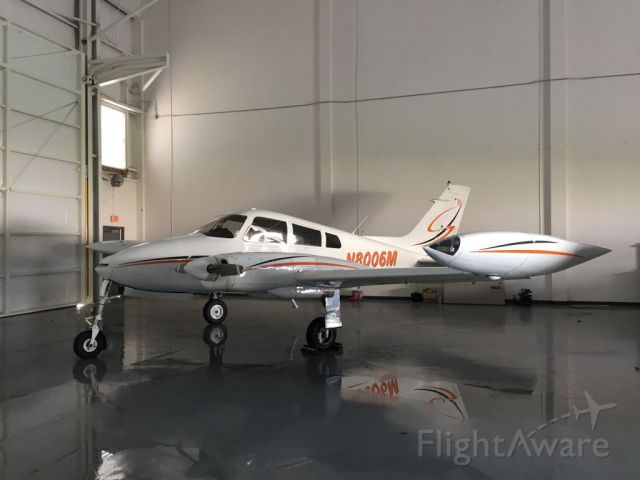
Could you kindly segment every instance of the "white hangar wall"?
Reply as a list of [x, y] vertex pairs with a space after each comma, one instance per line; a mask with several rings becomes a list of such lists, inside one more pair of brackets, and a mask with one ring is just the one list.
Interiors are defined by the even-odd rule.
[[[569, 298], [580, 298], [640, 302], [640, 187], [640, 137], [637, 125], [640, 118], [640, 76], [630, 76], [569, 83], [566, 90], [566, 160], [567, 236], [611, 248], [613, 252], [578, 269], [567, 271]], [[632, 0], [624, 0], [612, 3], [592, 0], [572, 0], [567, 3], [566, 26], [566, 74], [570, 76], [599, 76], [640, 72], [640, 32], [636, 26], [640, 16], [640, 4]]]
[[[320, 44], [313, 20], [318, 15], [314, 2], [289, 0], [272, 2], [163, 2], [150, 10], [146, 18], [147, 51], [171, 51], [171, 71], [159, 78], [156, 85], [157, 117], [154, 104], [147, 115], [146, 186], [146, 222], [148, 238], [188, 232], [217, 214], [255, 206], [331, 221], [328, 144], [322, 131], [330, 125], [328, 120], [329, 106], [260, 110], [267, 107], [306, 103], [319, 99], [319, 62], [314, 53]], [[249, 111], [208, 114], [239, 110]]]
[[[549, 233], [614, 249], [611, 254], [553, 277], [508, 283], [508, 292], [529, 285], [539, 299], [568, 300], [640, 301], [638, 249], [640, 226], [635, 220], [640, 198], [636, 186], [640, 176], [640, 136], [635, 135], [640, 103], [639, 78], [610, 76], [640, 71], [637, 23], [640, 13], [634, 2], [520, 0], [513, 2], [462, 0], [342, 1], [310, 0], [160, 2], [145, 15], [145, 50], [149, 53], [171, 51], [171, 72], [163, 74], [155, 85], [146, 120], [145, 210], [148, 239], [187, 232], [216, 214], [254, 206], [287, 212], [351, 230], [367, 215], [364, 234], [395, 235], [408, 231], [449, 179], [473, 187], [462, 231], [501, 229]], [[607, 78], [563, 80], [541, 83], [535, 80], [587, 76]]]

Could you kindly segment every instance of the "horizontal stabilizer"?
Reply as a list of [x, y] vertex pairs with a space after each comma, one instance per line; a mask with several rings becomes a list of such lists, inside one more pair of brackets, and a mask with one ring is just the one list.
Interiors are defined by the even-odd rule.
[[107, 255], [115, 254], [116, 253], [127, 248], [144, 243], [145, 242], [133, 240], [113, 240], [111, 241], [105, 241], [92, 243], [86, 246], [88, 249], [93, 251]]

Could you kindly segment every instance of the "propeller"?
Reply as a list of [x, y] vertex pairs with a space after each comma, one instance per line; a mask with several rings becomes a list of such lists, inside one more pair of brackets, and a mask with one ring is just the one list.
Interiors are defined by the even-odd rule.
[[230, 264], [223, 258], [211, 256], [195, 259], [188, 263], [184, 268], [184, 272], [202, 281], [209, 281], [214, 280], [219, 276], [231, 276], [243, 274], [244, 266], [237, 264]]

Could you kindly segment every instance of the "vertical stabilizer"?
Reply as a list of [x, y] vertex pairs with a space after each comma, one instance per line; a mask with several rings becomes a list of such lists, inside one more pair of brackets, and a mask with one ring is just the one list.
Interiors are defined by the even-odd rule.
[[444, 192], [436, 199], [432, 200], [433, 204], [422, 219], [418, 223], [413, 230], [402, 238], [408, 245], [423, 247], [437, 241], [439, 241], [456, 233], [459, 229], [469, 195], [470, 191], [469, 187], [458, 185], [448, 184]]
[[419, 249], [457, 233], [459, 228], [470, 192], [470, 188], [465, 186], [448, 184], [443, 193], [437, 198], [432, 200], [432, 205], [426, 213], [413, 229], [407, 235], [399, 237], [368, 237], [375, 240], [409, 249]]

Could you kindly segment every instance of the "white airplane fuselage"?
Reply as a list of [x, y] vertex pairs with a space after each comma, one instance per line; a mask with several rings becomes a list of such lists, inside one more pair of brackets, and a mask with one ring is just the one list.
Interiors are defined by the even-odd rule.
[[[395, 245], [278, 213], [258, 210], [251, 210], [237, 214], [247, 218], [233, 238], [212, 237], [197, 231], [190, 234], [142, 244], [127, 248], [113, 255], [106, 257], [97, 269], [101, 277], [130, 288], [147, 291], [182, 293], [204, 293], [215, 291], [250, 293], [270, 292], [276, 296], [291, 298], [299, 296], [320, 296], [321, 292], [309, 291], [284, 291], [279, 289], [295, 288], [293, 281], [294, 274], [306, 270], [410, 267], [434, 262], [419, 245]], [[185, 273], [184, 268], [199, 258], [217, 257], [218, 262], [243, 265], [244, 270], [241, 275], [220, 276], [214, 280], [200, 280]], [[287, 234], [278, 241], [265, 242], [263, 237], [252, 237], [249, 231], [255, 217], [272, 219], [286, 223]], [[320, 246], [300, 244], [293, 230], [295, 226], [310, 229], [320, 234]], [[340, 240], [328, 247], [328, 234]]]

